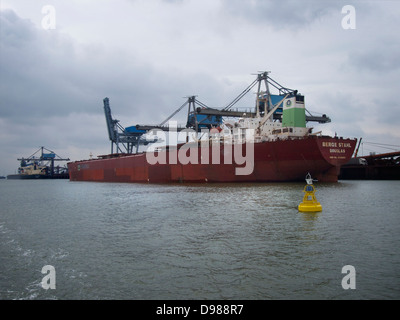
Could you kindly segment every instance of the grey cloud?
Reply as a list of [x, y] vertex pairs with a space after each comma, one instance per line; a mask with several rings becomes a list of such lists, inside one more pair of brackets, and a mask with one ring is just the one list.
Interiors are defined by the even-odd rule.
[[338, 1], [324, 1], [306, 0], [302, 1], [294, 0], [282, 0], [278, 1], [270, 0], [255, 0], [251, 1], [235, 0], [222, 0], [223, 6], [226, 11], [231, 14], [240, 17], [257, 24], [260, 23], [266, 24], [277, 29], [300, 27], [308, 24], [332, 12], [332, 9], [337, 9], [339, 6]]
[[33, 24], [28, 20], [22, 19], [18, 17], [14, 11], [10, 10], [1, 11], [1, 30], [0, 28], [2, 44], [21, 49], [23, 48], [24, 42], [29, 41], [35, 35], [32, 31]]
[[135, 109], [139, 112], [146, 104], [157, 105], [161, 102], [155, 93], [167, 91], [165, 82], [157, 83], [157, 75], [152, 68], [142, 63], [136, 62], [135, 58], [125, 53], [109, 50], [102, 45], [94, 46], [77, 44], [74, 40], [60, 33], [56, 30], [46, 31], [36, 27], [28, 21], [20, 18], [11, 10], [1, 12], [1, 78], [2, 85], [0, 91], [2, 98], [2, 106], [0, 110], [0, 117], [31, 121], [50, 116], [65, 116], [73, 112], [97, 113], [102, 112], [101, 105], [104, 96], [118, 96], [119, 101], [123, 106]]
[[380, 74], [383, 72], [393, 72], [397, 71], [400, 67], [400, 43], [393, 41], [392, 43], [384, 45], [383, 44], [379, 44], [371, 49], [363, 51], [356, 51], [349, 54], [349, 64], [355, 68], [359, 70], [363, 70], [367, 71], [376, 72]]
[[1, 38], [0, 46], [2, 82], [1, 93], [3, 106], [0, 112], [0, 117], [18, 117], [23, 118], [28, 116], [33, 118], [37, 117], [50, 116], [56, 114], [68, 114], [71, 109], [75, 109], [78, 101], [71, 101], [72, 96], [67, 95], [75, 89], [79, 82], [79, 75], [74, 79], [68, 78], [68, 71], [65, 75], [66, 70], [78, 69], [75, 64], [74, 44], [71, 40], [56, 33], [45, 31], [37, 28], [31, 23], [18, 17], [12, 10], [1, 11]]
[[269, 26], [276, 30], [285, 30], [296, 31], [301, 30], [316, 21], [321, 20], [332, 15], [338, 16], [339, 22], [342, 17], [341, 9], [346, 5], [354, 5], [358, 13], [367, 14], [374, 8], [373, 1], [369, 2], [362, 0], [355, 0], [351, 1], [343, 0], [254, 0], [221, 0], [222, 6], [222, 10], [231, 15], [257, 25], [261, 24]]
[[32, 123], [46, 117], [65, 117], [72, 113], [102, 114], [102, 99], [106, 96], [110, 97], [113, 110], [123, 118], [127, 117], [125, 125], [130, 125], [137, 121], [155, 123], [162, 121], [184, 102], [184, 95], [201, 95], [200, 100], [222, 103], [218, 87], [219, 83], [206, 73], [193, 75], [180, 72], [172, 73], [156, 70], [149, 63], [137, 60], [132, 52], [126, 52], [113, 48], [108, 48], [103, 45], [87, 44], [83, 45], [57, 30], [42, 30], [27, 20], [22, 19], [10, 10], [1, 11], [1, 30], [0, 51], [1, 84], [0, 95], [2, 99], [2, 106], [0, 110], [0, 117], [21, 123]]

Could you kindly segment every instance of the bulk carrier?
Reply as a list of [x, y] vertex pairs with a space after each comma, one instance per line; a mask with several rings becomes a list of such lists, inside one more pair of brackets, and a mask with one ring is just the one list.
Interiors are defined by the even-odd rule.
[[[284, 87], [269, 77], [269, 72], [258, 73], [256, 80], [225, 108], [221, 109], [210, 108], [192, 96], [164, 122], [158, 125], [140, 125], [124, 128], [112, 117], [108, 97], [103, 100], [106, 119], [111, 146], [111, 153], [94, 159], [72, 162], [68, 163], [70, 181], [126, 182], [157, 183], [192, 182], [273, 182], [304, 181], [304, 177], [309, 173], [320, 182], [337, 182], [341, 166], [349, 161], [355, 148], [357, 140], [323, 135], [319, 132], [313, 133], [313, 128], [306, 126], [311, 121], [322, 123], [330, 122], [330, 118], [325, 115], [315, 116], [306, 110], [304, 96], [293, 90]], [[242, 98], [258, 84], [255, 107], [243, 111], [231, 109]], [[177, 127], [174, 122], [164, 125], [181, 109], [188, 105], [188, 115], [186, 127]], [[184, 137], [184, 142], [171, 143], [172, 137]], [[154, 143], [160, 140], [161, 135], [168, 142], [160, 146]], [[139, 145], [150, 145], [145, 152], [139, 152]], [[271, 93], [271, 87], [276, 89], [277, 93]]]

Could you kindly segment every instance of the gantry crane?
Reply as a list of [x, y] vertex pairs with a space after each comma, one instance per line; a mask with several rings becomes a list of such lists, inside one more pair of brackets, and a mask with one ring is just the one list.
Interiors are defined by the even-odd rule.
[[[181, 106], [165, 120], [158, 125], [138, 125], [125, 128], [119, 124], [119, 121], [112, 118], [109, 102], [109, 98], [104, 98], [104, 108], [108, 131], [111, 144], [111, 153], [114, 153], [114, 144], [116, 147], [116, 153], [132, 153], [135, 145], [137, 153], [140, 145], [155, 142], [158, 140], [149, 141], [142, 136], [153, 129], [167, 131], [171, 130], [166, 123], [186, 106], [188, 106], [188, 114], [186, 127], [171, 128], [178, 132], [188, 128], [194, 129], [198, 133], [204, 128], [210, 129], [213, 127], [219, 127], [223, 121], [223, 117], [255, 117], [271, 111], [287, 94], [297, 96], [304, 100], [304, 96], [299, 95], [297, 90], [288, 89], [269, 77], [269, 72], [259, 72], [255, 80], [230, 103], [225, 107], [221, 109], [211, 108], [197, 99], [195, 95], [187, 97], [187, 101]], [[253, 89], [258, 84], [256, 104], [255, 109], [242, 111], [231, 109], [237, 103], [248, 93]], [[326, 115], [318, 116], [313, 115], [306, 109], [306, 121], [312, 121], [322, 123], [326, 123], [332, 121]], [[282, 106], [273, 113], [274, 120], [281, 121], [282, 115]], [[279, 94], [271, 94], [269, 90], [269, 84], [278, 90]], [[262, 89], [264, 83], [265, 89]]]
[[[45, 174], [51, 177], [58, 174], [65, 173], [60, 171], [67, 171], [67, 169], [54, 166], [55, 161], [70, 161], [70, 158], [62, 158], [52, 151], [42, 146], [33, 154], [27, 158], [23, 158], [17, 159], [20, 163], [20, 169], [30, 165], [37, 165], [42, 164], [46, 162], [50, 164], [46, 166], [46, 171], [49, 171]], [[40, 152], [40, 156], [35, 155]], [[43, 152], [46, 151], [47, 153]]]

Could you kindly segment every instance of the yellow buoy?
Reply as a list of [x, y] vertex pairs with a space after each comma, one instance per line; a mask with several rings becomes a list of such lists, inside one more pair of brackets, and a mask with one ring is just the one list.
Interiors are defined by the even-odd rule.
[[310, 174], [308, 174], [306, 178], [307, 184], [304, 188], [303, 192], [305, 193], [303, 198], [303, 202], [301, 202], [298, 206], [298, 210], [301, 212], [317, 212], [322, 211], [322, 207], [320, 203], [317, 200], [315, 196], [315, 192], [316, 192], [315, 188], [312, 183], [312, 179]]

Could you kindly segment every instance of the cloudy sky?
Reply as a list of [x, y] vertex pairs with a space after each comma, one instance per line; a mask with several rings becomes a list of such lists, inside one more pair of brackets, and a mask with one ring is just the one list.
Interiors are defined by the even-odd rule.
[[[17, 158], [31, 155], [42, 145], [71, 160], [87, 159], [90, 153], [96, 155], [109, 153], [110, 148], [103, 110], [103, 97], [109, 97], [113, 115], [125, 127], [137, 124], [159, 124], [184, 103], [187, 96], [196, 94], [199, 100], [211, 107], [224, 107], [254, 80], [257, 71], [271, 71], [271, 77], [283, 85], [298, 90], [305, 95], [307, 109], [316, 113], [324, 113], [331, 117], [332, 123], [324, 125], [310, 124], [327, 134], [363, 138], [363, 152], [389, 152], [400, 147], [399, 93], [400, 79], [400, 1], [391, 0], [126, 0], [1, 0], [0, 51], [0, 175], [14, 173], [18, 166]], [[237, 107], [253, 106], [255, 95], [251, 95]], [[346, 5], [353, 5], [355, 16], [342, 8]], [[370, 144], [371, 142], [391, 145], [384, 148]], [[185, 121], [185, 112], [175, 120]]]

